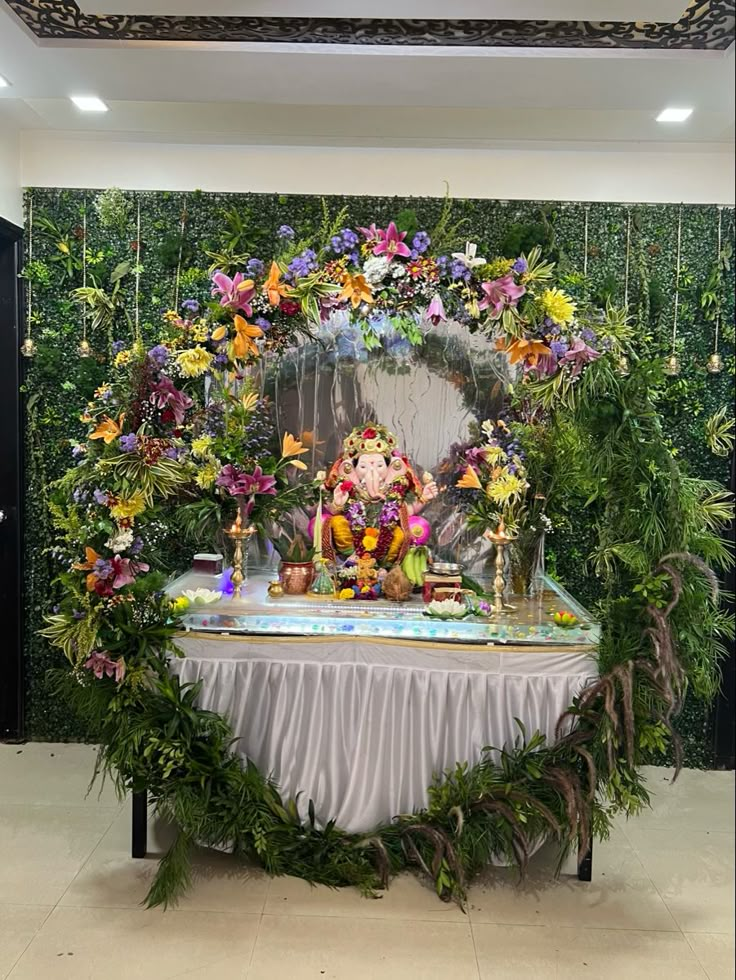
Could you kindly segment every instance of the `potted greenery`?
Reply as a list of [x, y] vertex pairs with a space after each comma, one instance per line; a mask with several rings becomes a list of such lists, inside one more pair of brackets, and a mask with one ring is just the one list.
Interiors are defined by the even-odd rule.
[[314, 576], [314, 568], [312, 560], [314, 555], [314, 548], [310, 547], [302, 534], [296, 532], [292, 539], [282, 532], [281, 536], [272, 539], [274, 547], [280, 556], [279, 575], [285, 595], [299, 595], [306, 594]]

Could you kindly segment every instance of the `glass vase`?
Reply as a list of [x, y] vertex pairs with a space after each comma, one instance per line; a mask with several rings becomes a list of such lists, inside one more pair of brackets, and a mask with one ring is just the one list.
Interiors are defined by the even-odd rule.
[[532, 597], [539, 595], [543, 588], [544, 562], [544, 548], [545, 538], [544, 531], [521, 529], [517, 537], [508, 547], [509, 565], [508, 583], [512, 594], [521, 596]]

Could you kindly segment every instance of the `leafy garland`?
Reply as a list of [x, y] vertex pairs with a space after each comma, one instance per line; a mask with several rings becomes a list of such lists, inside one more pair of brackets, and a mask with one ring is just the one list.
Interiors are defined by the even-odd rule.
[[[178, 839], [162, 861], [148, 897], [149, 905], [174, 901], [189, 883], [188, 849], [193, 841], [256, 857], [273, 874], [289, 873], [332, 885], [354, 884], [370, 893], [404, 867], [418, 866], [434, 880], [440, 898], [462, 900], [471, 877], [498, 852], [525, 868], [532, 841], [547, 833], [566, 848], [606, 832], [616, 811], [634, 812], [648, 800], [636, 767], [646, 750], [663, 749], [688, 682], [705, 694], [715, 690], [720, 639], [733, 628], [719, 608], [711, 565], [723, 568], [730, 559], [718, 533], [730, 517], [730, 505], [720, 488], [682, 475], [669, 450], [651, 397], [659, 382], [655, 365], [635, 361], [627, 377], [615, 368], [631, 332], [625, 315], [609, 306], [603, 311], [582, 294], [579, 305], [554, 283], [554, 267], [535, 252], [487, 263], [471, 244], [453, 258], [465, 271], [443, 277], [427, 255], [429, 234], [401, 250], [406, 235], [392, 222], [384, 229], [362, 228], [366, 248], [353, 258], [354, 233], [329, 236], [332, 248], [342, 256], [311, 268], [306, 246], [260, 270], [245, 256], [246, 274], [213, 273], [213, 303], [192, 318], [172, 313], [157, 345], [147, 351], [139, 340], [116, 353], [117, 378], [98, 389], [83, 418], [90, 426], [87, 442], [75, 447], [79, 462], [52, 490], [52, 516], [58, 533], [63, 597], [44, 634], [64, 651], [73, 669], [56, 672], [57, 686], [100, 733], [100, 764], [122, 791], [147, 789], [159, 811], [179, 827]], [[596, 567], [606, 584], [599, 680], [583, 691], [561, 721], [553, 745], [536, 733], [500, 750], [497, 763], [489, 753], [476, 765], [459, 764], [432, 784], [428, 809], [364, 835], [348, 835], [335, 826], [300, 821], [294, 801], [282, 801], [274, 784], [230, 752], [232, 736], [225, 719], [196, 707], [197, 689], [168, 674], [181, 609], [162, 594], [162, 576], [147, 569], [154, 563], [157, 527], [183, 513], [195, 538], [219, 527], [232, 497], [260, 524], [278, 515], [277, 481], [291, 507], [309, 488], [286, 481], [286, 466], [298, 464], [303, 445], [288, 435], [277, 449], [268, 440], [267, 410], [249, 389], [245, 369], [266, 345], [279, 350], [331, 319], [336, 306], [348, 306], [368, 338], [380, 335], [371, 313], [379, 298], [386, 313], [402, 303], [401, 317], [387, 317], [412, 342], [420, 342], [422, 318], [446, 317], [445, 302], [474, 329], [487, 330], [524, 370], [517, 397], [554, 410], [545, 421], [570, 447], [581, 488], [588, 487], [600, 513]], [[394, 260], [423, 269], [410, 296], [402, 293], [387, 275]], [[367, 281], [366, 265], [385, 254], [380, 291]], [[100, 297], [77, 293], [97, 311]], [[249, 323], [259, 306], [272, 317]]]

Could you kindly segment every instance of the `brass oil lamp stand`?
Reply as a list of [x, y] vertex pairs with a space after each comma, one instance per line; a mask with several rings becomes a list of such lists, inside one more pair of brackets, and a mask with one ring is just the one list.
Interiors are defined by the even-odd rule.
[[506, 590], [505, 567], [505, 550], [508, 545], [515, 540], [515, 536], [509, 534], [506, 530], [505, 522], [501, 519], [495, 532], [488, 530], [484, 533], [484, 537], [496, 546], [495, 575], [493, 584], [494, 592], [494, 612], [496, 616], [500, 616], [515, 609], [515, 607], [505, 602], [504, 595]]
[[[243, 528], [240, 512], [237, 514], [236, 520], [230, 528], [226, 528], [225, 532], [235, 543], [233, 559], [233, 571], [231, 580], [233, 584], [233, 599], [241, 599], [243, 588], [247, 580], [247, 540], [256, 533], [256, 529], [253, 525]], [[245, 540], [246, 548], [242, 548]]]

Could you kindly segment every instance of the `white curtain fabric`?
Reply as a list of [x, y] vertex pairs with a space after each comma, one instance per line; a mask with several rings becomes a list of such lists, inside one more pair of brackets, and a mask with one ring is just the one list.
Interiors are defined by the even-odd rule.
[[171, 664], [183, 682], [204, 681], [198, 704], [227, 716], [238, 739], [235, 749], [275, 779], [284, 798], [299, 796], [299, 810], [304, 816], [312, 798], [320, 825], [331, 819], [348, 832], [365, 832], [397, 815], [424, 807], [432, 775], [463, 761], [477, 762], [484, 746], [503, 747], [520, 733], [513, 719], [520, 718], [529, 734], [538, 729], [552, 739], [557, 719], [596, 668], [590, 649], [458, 647], [352, 638], [343, 640], [188, 635], [179, 642], [185, 656]]

